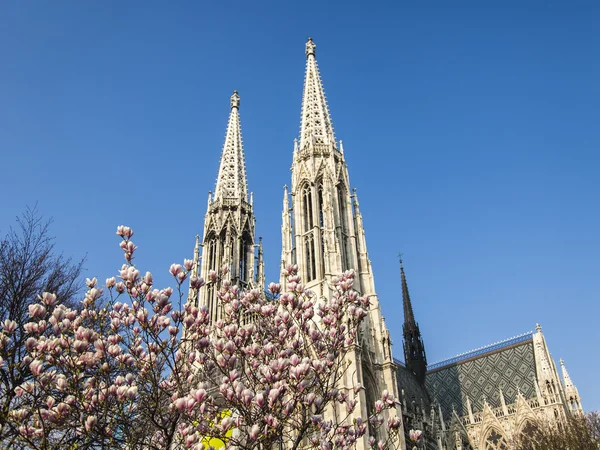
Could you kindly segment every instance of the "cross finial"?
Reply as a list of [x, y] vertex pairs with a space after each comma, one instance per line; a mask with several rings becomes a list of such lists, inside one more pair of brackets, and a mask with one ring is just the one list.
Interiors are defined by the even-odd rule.
[[400, 264], [401, 268], [402, 266], [402, 258], [403, 254], [404, 253], [400, 252], [399, 251], [398, 256]]
[[236, 108], [240, 109], [239, 108], [240, 102], [240, 98], [237, 90], [234, 90], [233, 94], [230, 99], [230, 103], [231, 109]]
[[312, 38], [309, 37], [307, 42], [306, 45], [306, 53], [307, 57], [310, 55], [316, 56], [315, 55], [316, 44], [313, 42]]

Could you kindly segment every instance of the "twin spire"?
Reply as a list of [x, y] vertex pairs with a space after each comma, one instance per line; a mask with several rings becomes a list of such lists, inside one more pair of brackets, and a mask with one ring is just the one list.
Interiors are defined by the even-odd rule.
[[315, 55], [316, 45], [310, 37], [306, 45], [306, 54], [307, 58], [302, 105], [302, 111], [299, 150], [305, 149], [307, 145], [316, 144], [335, 145], [335, 140], [332, 123], [323, 87]]
[[[299, 149], [303, 149], [310, 144], [335, 145], [335, 138], [331, 119], [315, 55], [316, 45], [310, 37], [306, 44], [306, 54], [307, 58], [302, 107], [301, 127]], [[248, 192], [239, 112], [240, 98], [236, 90], [230, 98], [231, 112], [229, 118], [226, 137], [221, 158], [220, 166], [213, 200], [232, 198], [248, 201]]]
[[220, 165], [214, 197], [215, 200], [236, 198], [248, 202], [248, 193], [243, 146], [239, 113], [240, 98], [236, 90], [230, 98], [230, 104], [231, 110]]

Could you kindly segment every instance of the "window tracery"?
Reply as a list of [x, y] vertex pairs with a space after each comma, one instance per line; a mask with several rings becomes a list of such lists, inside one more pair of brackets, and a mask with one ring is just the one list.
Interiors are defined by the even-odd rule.
[[508, 450], [509, 448], [506, 440], [502, 434], [495, 430], [491, 430], [485, 442], [485, 450]]

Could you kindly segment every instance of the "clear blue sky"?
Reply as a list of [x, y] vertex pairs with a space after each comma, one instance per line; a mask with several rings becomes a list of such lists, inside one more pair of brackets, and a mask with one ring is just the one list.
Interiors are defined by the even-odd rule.
[[289, 184], [293, 139], [298, 135], [306, 37], [313, 37], [337, 136], [343, 139], [353, 187], [358, 187], [377, 288], [394, 342], [394, 353], [401, 358], [401, 305], [397, 253], [402, 250], [415, 311], [431, 362], [533, 329], [540, 321], [555, 359], [563, 357], [588, 409], [600, 409], [598, 342], [600, 225], [599, 197], [600, 89], [600, 4], [596, 2], [489, 1], [455, 2], [206, 2], [185, 0], [176, 2], [133, 1], [73, 2], [2, 2], [0, 9], [0, 231], [5, 232], [25, 206], [37, 203], [45, 215], [54, 217], [57, 246], [75, 258], [87, 254], [87, 276], [112, 277], [123, 260], [114, 231], [119, 223], [134, 226], [142, 270], [151, 269], [162, 283], [168, 283], [168, 265], [191, 256], [195, 234], [202, 232], [207, 193], [214, 187], [232, 90], [238, 89], [242, 98], [241, 113], [250, 188], [254, 193], [258, 232], [264, 237], [268, 279], [278, 278], [282, 185]]

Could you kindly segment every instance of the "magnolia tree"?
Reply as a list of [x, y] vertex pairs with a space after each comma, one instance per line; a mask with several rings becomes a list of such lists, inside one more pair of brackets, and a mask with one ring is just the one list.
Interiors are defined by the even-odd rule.
[[[360, 417], [355, 410], [362, 386], [340, 390], [339, 385], [350, 365], [347, 355], [355, 350], [358, 329], [369, 308], [369, 301], [352, 289], [354, 272], [345, 272], [335, 281], [332, 299], [318, 300], [312, 292], [304, 289], [295, 266], [286, 267], [287, 291], [281, 293], [279, 284], [269, 284], [274, 301], [255, 289], [243, 292], [227, 281], [226, 271], [208, 274], [209, 282], [218, 285], [222, 316], [212, 319], [206, 310], [188, 302], [183, 286], [188, 284], [195, 293], [206, 282], [191, 275], [192, 260], [170, 267], [176, 288], [155, 289], [151, 273], [142, 274], [132, 261], [136, 249], [131, 228], [120, 226], [117, 230], [126, 261], [117, 278], [106, 279], [104, 296], [95, 278], [87, 281], [88, 290], [78, 311], [57, 303], [55, 294], [45, 293], [29, 309], [30, 320], [18, 332], [26, 334], [26, 354], [20, 362], [31, 372], [31, 379], [16, 387], [9, 417], [10, 426], [18, 431], [9, 441], [0, 442], [0, 447], [42, 449], [56, 448], [201, 449], [217, 444], [239, 449], [304, 448], [341, 449], [354, 448], [359, 441], [378, 449], [397, 447], [403, 433], [400, 418], [395, 415], [397, 400], [385, 390], [373, 406], [370, 417]], [[7, 348], [20, 325], [8, 319], [2, 324], [0, 350]], [[386, 439], [365, 438], [370, 423], [371, 432]], [[5, 357], [0, 363], [4, 371], [13, 361]]]

